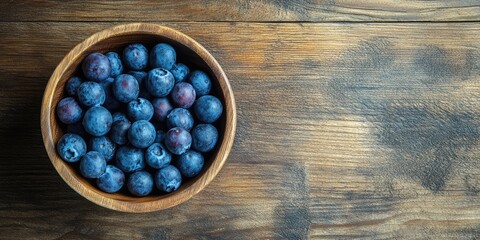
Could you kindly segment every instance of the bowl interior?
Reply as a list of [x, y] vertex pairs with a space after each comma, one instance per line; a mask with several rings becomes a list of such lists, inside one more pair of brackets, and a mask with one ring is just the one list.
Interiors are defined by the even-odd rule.
[[[155, 190], [148, 196], [139, 198], [129, 195], [123, 187], [121, 192], [111, 194], [103, 192], [96, 188], [94, 181], [88, 180], [78, 173], [78, 164], [67, 163], [60, 159], [56, 153], [49, 153], [52, 162], [67, 183], [78, 192], [90, 200], [103, 206], [118, 210], [135, 212], [144, 211], [151, 211], [173, 206], [185, 201], [203, 188], [214, 176], [219, 169], [210, 172], [212, 167], [221, 168], [231, 146], [224, 146], [227, 120], [227, 113], [231, 112], [232, 105], [226, 101], [231, 90], [227, 80], [219, 65], [203, 47], [197, 48], [200, 44], [191, 42], [193, 40], [173, 30], [166, 28], [162, 28], [169, 37], [155, 33], [140, 31], [125, 31], [113, 34], [96, 40], [92, 42], [92, 37], [80, 44], [73, 50], [83, 49], [67, 62], [52, 87], [51, 94], [53, 94], [51, 103], [49, 107], [50, 111], [50, 131], [54, 147], [65, 131], [65, 126], [59, 122], [56, 116], [55, 108], [58, 101], [64, 97], [64, 86], [67, 80], [74, 75], [81, 72], [81, 61], [89, 54], [93, 52], [103, 52], [115, 51], [120, 54], [124, 47], [132, 43], [143, 43], [149, 50], [157, 43], [164, 42], [173, 46], [177, 52], [177, 62], [185, 63], [192, 70], [198, 69], [206, 72], [212, 80], [212, 93], [222, 101], [225, 108], [221, 118], [215, 124], [219, 133], [219, 139], [215, 149], [205, 156], [205, 166], [199, 175], [191, 179], [185, 179], [180, 188], [173, 193], [163, 194]], [[175, 198], [174, 203], [165, 203], [161, 201]], [[146, 203], [153, 203], [147, 208]]]

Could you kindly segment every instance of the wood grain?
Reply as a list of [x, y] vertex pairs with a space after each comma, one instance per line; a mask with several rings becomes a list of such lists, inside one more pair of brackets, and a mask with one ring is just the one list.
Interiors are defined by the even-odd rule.
[[231, 21], [268, 22], [277, 21], [281, 22], [290, 21], [318, 22], [333, 21], [471, 21], [480, 21], [480, 3], [475, 0], [451, 0], [428, 1], [419, 0], [409, 1], [385, 0], [319, 0], [315, 1], [299, 0], [232, 0], [222, 1], [204, 0], [180, 1], [176, 0], [158, 1], [143, 0], [139, 1], [119, 0], [97, 1], [93, 0], [77, 1], [42, 0], [38, 1], [0, 1], [0, 21], [140, 21]]
[[399, 239], [476, 239], [480, 237], [480, 172], [478, 155], [480, 134], [480, 58], [479, 25], [475, 23], [342, 24], [292, 23], [277, 24], [261, 23], [167, 23], [197, 40], [219, 61], [230, 80], [237, 101], [238, 123], [236, 139], [228, 161], [218, 176], [206, 189], [184, 204], [160, 212], [144, 214], [125, 214], [98, 207], [79, 196], [66, 185], [52, 167], [43, 148], [39, 127], [40, 100], [46, 83], [56, 65], [71, 48], [87, 36], [116, 23], [0, 23], [0, 36], [0, 117], [0, 238], [11, 239], [38, 238], [78, 239], [83, 238], [136, 238], [253, 239], [257, 238], [280, 239], [330, 238]]

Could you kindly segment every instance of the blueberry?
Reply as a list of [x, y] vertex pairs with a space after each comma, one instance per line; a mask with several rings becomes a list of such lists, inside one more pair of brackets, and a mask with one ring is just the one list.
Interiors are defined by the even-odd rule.
[[204, 163], [204, 159], [201, 153], [194, 151], [190, 150], [178, 157], [177, 165], [178, 163], [178, 168], [184, 177], [190, 178], [195, 176], [199, 174], [203, 167]]
[[139, 97], [147, 99], [151, 99], [151, 95], [146, 88], [146, 82], [145, 84], [148, 75], [146, 72], [142, 71], [132, 71], [128, 72], [128, 73], [136, 78], [138, 82], [140, 90], [139, 95]]
[[109, 135], [111, 140], [115, 143], [119, 145], [125, 145], [128, 141], [128, 130], [130, 129], [131, 125], [131, 124], [128, 120], [124, 121], [123, 120], [119, 120], [114, 122], [113, 122]]
[[192, 116], [188, 110], [183, 108], [175, 108], [168, 114], [166, 120], [167, 128], [170, 129], [175, 127], [179, 127], [184, 129], [188, 131], [190, 131], [194, 124], [194, 120]]
[[175, 80], [176, 83], [185, 81], [190, 72], [190, 70], [185, 64], [181, 63], [176, 63], [171, 70], [172, 75], [174, 76]]
[[144, 81], [147, 77], [148, 74], [144, 71], [129, 71], [128, 74], [133, 76], [138, 82], [140, 87], [141, 85], [142, 87], [142, 85]]
[[176, 61], [176, 53], [174, 49], [171, 45], [165, 43], [161, 43], [156, 45], [152, 48], [152, 49], [150, 53], [150, 64], [152, 68], [155, 68], [160, 67], [169, 70], [173, 67]]
[[111, 67], [111, 72], [110, 76], [113, 77], [115, 77], [119, 75], [123, 72], [123, 66], [118, 53], [114, 52], [108, 52], [106, 55], [110, 63]]
[[140, 44], [131, 44], [126, 47], [123, 52], [123, 60], [126, 67], [132, 70], [141, 70], [145, 69], [148, 63], [148, 52], [144, 45]]
[[107, 79], [103, 81], [98, 83], [101, 86], [105, 89], [105, 88], [113, 83], [115, 79], [112, 77], [111, 77], [107, 78]]
[[128, 138], [131, 144], [136, 147], [139, 148], [145, 148], [149, 146], [154, 142], [156, 135], [155, 129], [153, 125], [149, 122], [145, 120], [141, 120], [134, 122], [131, 126], [128, 132]]
[[78, 87], [83, 83], [83, 79], [77, 76], [73, 76], [66, 82], [65, 87], [65, 88], [67, 95], [72, 96], [76, 96]]
[[157, 130], [156, 135], [156, 137], [154, 143], [163, 143], [165, 138], [166, 133], [162, 130]]
[[137, 171], [130, 175], [127, 182], [127, 187], [129, 191], [132, 195], [140, 197], [145, 196], [147, 196], [153, 189], [154, 182], [152, 177], [151, 174], [145, 171]]
[[67, 132], [70, 133], [76, 134], [83, 138], [84, 139], [88, 138], [89, 136], [88, 134], [83, 127], [82, 123], [80, 120], [79, 122], [75, 122], [77, 123], [67, 125]]
[[110, 77], [105, 80], [101, 82], [99, 82], [100, 86], [101, 84], [103, 88], [104, 87], [107, 86], [111, 84], [115, 81], [115, 77]]
[[125, 121], [130, 122], [129, 120], [124, 113], [120, 112], [115, 112], [112, 116], [113, 120], [113, 124], [114, 123], [118, 121]]
[[82, 68], [84, 75], [87, 79], [92, 81], [101, 82], [107, 79], [111, 74], [111, 68], [109, 60], [106, 56], [100, 53], [96, 52], [90, 54], [84, 59], [82, 64]]
[[216, 128], [212, 125], [210, 124], [198, 124], [198, 125], [194, 127], [191, 133], [192, 137], [192, 148], [200, 152], [207, 152], [212, 150], [215, 146], [218, 140], [218, 132]]
[[116, 147], [115, 143], [110, 140], [111, 139], [105, 136], [100, 136], [102, 137], [94, 137], [90, 139], [89, 146], [90, 151], [94, 151], [98, 152], [103, 155], [103, 156], [107, 162], [113, 159], [115, 153]]
[[118, 76], [117, 76], [112, 86], [112, 90], [113, 94], [118, 101], [125, 103], [127, 103], [137, 98], [139, 94], [139, 87], [138, 82], [133, 76], [126, 74], [122, 74]]
[[152, 118], [154, 111], [152, 104], [147, 100], [143, 98], [139, 98], [137, 99], [132, 101], [128, 103], [127, 110], [128, 115], [130, 120], [134, 121], [143, 120], [149, 120]]
[[175, 81], [173, 75], [167, 70], [160, 68], [156, 68], [149, 71], [148, 74], [146, 81], [146, 87], [150, 94], [154, 96], [155, 97], [164, 97], [168, 95], [174, 86]]
[[156, 186], [160, 191], [167, 192], [167, 193], [172, 192], [178, 189], [182, 183], [182, 179], [181, 174], [177, 168], [171, 165], [169, 165], [157, 171], [155, 175], [155, 182]]
[[80, 121], [82, 117], [83, 113], [83, 111], [79, 104], [75, 101], [75, 99], [71, 97], [67, 97], [59, 101], [56, 108], [56, 112], [58, 117], [60, 121], [66, 124], [72, 124]]
[[170, 164], [171, 160], [171, 154], [166, 150], [162, 144], [158, 143], [154, 143], [146, 150], [145, 157], [146, 163], [151, 167], [157, 169], [159, 169], [166, 166], [166, 165]]
[[87, 107], [98, 106], [104, 103], [105, 102], [106, 96], [105, 92], [103, 88], [99, 83], [90, 81], [89, 81], [82, 83], [78, 88], [77, 93], [78, 99], [81, 104]]
[[166, 133], [165, 140], [165, 145], [168, 150], [174, 154], [179, 155], [183, 154], [185, 152], [190, 148], [192, 141], [192, 139], [190, 133], [186, 130], [182, 128], [177, 127], [171, 129]]
[[125, 176], [123, 172], [118, 168], [112, 165], [108, 165], [107, 164], [105, 173], [101, 175], [101, 176], [97, 178], [97, 185], [99, 189], [105, 192], [110, 193], [114, 193], [118, 191], [123, 187], [125, 180]]
[[89, 178], [97, 178], [101, 176], [106, 170], [106, 162], [102, 154], [99, 153], [95, 151], [89, 151], [84, 155], [80, 161], [80, 172], [84, 177]]
[[211, 90], [212, 85], [211, 81], [209, 77], [205, 72], [199, 70], [195, 70], [197, 71], [194, 71], [190, 74], [189, 81], [195, 90], [196, 92], [197, 97], [200, 97], [209, 94]]
[[82, 157], [86, 154], [87, 147], [85, 142], [83, 138], [78, 135], [74, 134], [68, 133], [61, 137], [57, 144], [57, 151], [60, 157], [67, 162], [77, 162]]
[[196, 98], [196, 93], [192, 85], [188, 83], [184, 82], [182, 82], [175, 84], [175, 85], [171, 92], [171, 97], [174, 104], [179, 107], [186, 108], [190, 108], [193, 104]]
[[86, 132], [94, 136], [103, 136], [109, 132], [112, 124], [112, 117], [109, 111], [103, 107], [99, 106], [96, 106], [91, 108], [86, 112], [82, 123], [84, 128]]
[[120, 169], [126, 173], [128, 173], [143, 169], [145, 167], [144, 156], [143, 151], [140, 149], [128, 146], [122, 146], [117, 150], [116, 155], [116, 164]]
[[154, 119], [156, 119], [158, 121], [165, 121], [167, 116], [173, 108], [173, 107], [168, 98], [157, 98], [152, 101], [152, 104], [154, 108]]
[[216, 121], [221, 115], [223, 110], [223, 108], [222, 104], [219, 99], [213, 96], [209, 95], [206, 95], [201, 97], [197, 100], [195, 104], [194, 109], [195, 114], [200, 121], [207, 123], [212, 123]]
[[109, 79], [99, 84], [103, 87], [105, 94], [105, 101], [103, 105], [106, 108], [111, 111], [120, 109], [122, 107], [122, 103], [117, 100], [114, 96], [112, 91], [112, 87], [114, 79], [113, 78], [109, 78]]

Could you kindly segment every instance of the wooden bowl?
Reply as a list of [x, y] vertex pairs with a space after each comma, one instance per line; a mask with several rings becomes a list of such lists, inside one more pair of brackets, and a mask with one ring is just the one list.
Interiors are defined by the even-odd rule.
[[[85, 40], [70, 51], [59, 64], [52, 75], [45, 89], [41, 110], [41, 127], [44, 144], [49, 157], [56, 170], [68, 185], [85, 198], [101, 206], [115, 210], [127, 212], [149, 212], [168, 208], [183, 203], [199, 192], [209, 184], [221, 169], [227, 158], [232, 146], [236, 129], [236, 107], [233, 92], [226, 76], [220, 65], [208, 51], [193, 39], [182, 33], [170, 28], [154, 24], [135, 23], [135, 24], [118, 25], [95, 34]], [[206, 156], [204, 169], [198, 176], [183, 183], [177, 191], [167, 194], [158, 194], [140, 198], [132, 196], [125, 192], [111, 194], [100, 191], [93, 182], [82, 177], [72, 164], [64, 162], [56, 152], [56, 143], [64, 133], [64, 126], [57, 121], [55, 109], [58, 101], [64, 96], [64, 83], [78, 71], [82, 60], [90, 53], [97, 51], [105, 53], [112, 50], [117, 52], [130, 43], [144, 43], [148, 48], [159, 42], [165, 42], [171, 44], [177, 51], [178, 61], [186, 63], [193, 68], [202, 69], [212, 78], [213, 90], [224, 105], [224, 112], [217, 125], [219, 132], [219, 139], [216, 147], [211, 154]]]

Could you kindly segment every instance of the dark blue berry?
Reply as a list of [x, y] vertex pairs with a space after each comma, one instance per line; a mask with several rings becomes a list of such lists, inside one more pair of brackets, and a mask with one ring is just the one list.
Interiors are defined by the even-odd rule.
[[123, 172], [118, 168], [112, 165], [107, 165], [106, 167], [106, 171], [102, 175], [97, 178], [97, 185], [99, 189], [105, 192], [110, 193], [114, 193], [118, 191], [123, 187], [125, 180], [125, 176]]
[[115, 143], [119, 145], [124, 145], [128, 143], [128, 130], [130, 129], [131, 125], [129, 121], [117, 121], [112, 124], [112, 128], [110, 131], [110, 139]]
[[211, 90], [212, 85], [211, 81], [209, 77], [205, 72], [199, 70], [195, 70], [197, 71], [194, 71], [190, 74], [189, 81], [195, 90], [196, 92], [197, 97], [200, 97], [209, 94]]
[[123, 147], [119, 147], [116, 153], [116, 164], [120, 169], [126, 173], [128, 173], [143, 169], [145, 166], [144, 155], [142, 150], [140, 149], [128, 146], [121, 146]]
[[97, 178], [101, 176], [106, 170], [106, 162], [102, 154], [99, 153], [95, 151], [89, 151], [84, 155], [80, 161], [80, 172], [84, 177], [89, 178]]
[[201, 153], [194, 151], [190, 150], [183, 154], [179, 157], [177, 162], [178, 168], [184, 177], [190, 178], [195, 176], [199, 174], [203, 167], [204, 163], [204, 159]]
[[99, 83], [101, 85], [104, 87], [111, 84], [115, 81], [115, 77], [110, 77], [105, 80]]
[[154, 113], [154, 110], [152, 104], [147, 100], [143, 98], [139, 98], [137, 99], [132, 101], [128, 103], [127, 109], [127, 113], [131, 121], [146, 120], [148, 120], [147, 121], [151, 119]]
[[120, 59], [120, 57], [118, 53], [114, 52], [108, 52], [106, 55], [110, 63], [111, 67], [111, 77], [115, 77], [119, 75], [123, 72], [123, 65]]
[[127, 183], [127, 187], [129, 191], [132, 195], [140, 197], [148, 195], [153, 189], [154, 183], [153, 178], [151, 174], [145, 171], [139, 171], [132, 173], [128, 179]]
[[192, 139], [192, 148], [200, 152], [207, 152], [212, 150], [215, 146], [218, 140], [218, 132], [216, 128], [212, 125], [210, 124], [198, 124], [198, 125], [194, 127], [191, 133]]
[[176, 83], [185, 81], [190, 72], [190, 70], [185, 64], [181, 63], [176, 63], [171, 70], [172, 75], [174, 76], [175, 80]]
[[175, 81], [173, 75], [167, 70], [160, 68], [156, 68], [149, 71], [148, 74], [146, 82], [146, 87], [150, 94], [154, 96], [155, 97], [164, 97], [168, 95], [173, 88], [174, 86]]
[[111, 74], [111, 68], [109, 60], [106, 56], [100, 53], [96, 52], [97, 53], [92, 53], [87, 56], [83, 61], [82, 65], [82, 69], [85, 77], [89, 80], [99, 82], [101, 82], [107, 79]]
[[80, 160], [86, 153], [87, 147], [85, 142], [83, 138], [78, 135], [69, 133], [67, 133], [61, 137], [57, 144], [57, 151], [59, 155], [64, 161], [69, 162], [76, 162]]
[[131, 144], [136, 147], [139, 148], [146, 148], [152, 144], [154, 142], [156, 135], [155, 127], [149, 122], [145, 120], [140, 120], [135, 122], [131, 125], [131, 126], [128, 132], [128, 138]]
[[210, 95], [200, 97], [195, 103], [194, 110], [195, 114], [200, 121], [203, 122], [208, 123], [212, 123], [216, 121], [221, 115], [223, 110], [223, 108], [222, 104], [219, 99], [215, 97]]
[[190, 133], [186, 130], [185, 129], [176, 127], [171, 129], [166, 133], [165, 140], [165, 146], [168, 150], [174, 154], [179, 155], [183, 154], [185, 152], [190, 148], [192, 141], [192, 139]]
[[72, 124], [80, 121], [82, 117], [83, 113], [83, 111], [79, 104], [75, 101], [75, 99], [71, 97], [67, 97], [59, 101], [56, 108], [56, 112], [58, 117], [60, 121], [66, 124]]
[[154, 143], [146, 150], [145, 157], [146, 163], [151, 167], [157, 169], [159, 169], [166, 166], [166, 165], [170, 164], [171, 160], [171, 154], [166, 150], [162, 144], [158, 143]]
[[133, 76], [126, 74], [122, 74], [118, 76], [117, 76], [112, 86], [112, 92], [116, 99], [121, 102], [126, 103], [127, 103], [137, 98], [139, 94], [139, 87], [138, 82]]
[[106, 98], [106, 96], [105, 92], [103, 88], [99, 83], [90, 81], [88, 81], [81, 84], [78, 89], [77, 92], [78, 99], [81, 104], [87, 107], [98, 106], [104, 103]]
[[152, 102], [152, 104], [154, 108], [154, 119], [158, 121], [165, 121], [167, 116], [173, 108], [173, 106], [168, 99], [169, 98], [155, 98]]
[[182, 179], [181, 174], [177, 168], [171, 165], [169, 165], [157, 171], [155, 175], [155, 182], [156, 186], [160, 191], [169, 193], [174, 191], [178, 189], [182, 183]]
[[82, 122], [84, 128], [86, 132], [94, 136], [103, 136], [109, 132], [113, 121], [112, 117], [109, 111], [103, 107], [99, 106], [96, 106], [91, 108], [86, 112]]
[[190, 108], [193, 104], [196, 98], [196, 93], [192, 85], [188, 83], [184, 82], [182, 82], [175, 84], [175, 85], [171, 92], [171, 97], [174, 104], [179, 107], [186, 108]]
[[146, 73], [148, 72], [142, 71], [129, 71], [128, 74], [133, 76], [134, 77], [135, 77], [139, 84], [139, 86], [142, 86], [144, 82], [144, 80], [146, 80], [148, 74]]
[[123, 52], [123, 61], [126, 67], [132, 70], [141, 70], [145, 69], [148, 63], [148, 52], [144, 45], [140, 44], [131, 44], [126, 47]]
[[103, 105], [106, 108], [111, 111], [117, 110], [121, 108], [122, 107], [122, 103], [117, 100], [113, 94], [112, 89], [113, 82], [114, 80], [113, 78], [109, 78], [109, 79], [99, 84], [103, 87], [105, 94], [105, 101]]
[[131, 71], [127, 73], [136, 78], [138, 82], [140, 90], [139, 95], [139, 97], [147, 99], [149, 99], [152, 97], [151, 95], [146, 88], [146, 80], [148, 75], [146, 72], [142, 71]]
[[115, 144], [109, 137], [103, 136], [99, 137], [94, 137], [90, 139], [89, 146], [89, 150], [98, 152], [103, 155], [103, 156], [107, 162], [114, 158], [114, 154], [115, 156], [116, 146]]
[[115, 143], [119, 145], [125, 145], [128, 141], [128, 131], [131, 127], [131, 123], [127, 120], [119, 120], [114, 122], [113, 123], [111, 129], [109, 133], [110, 139]]
[[125, 114], [121, 112], [116, 112], [112, 114], [113, 122], [113, 123], [117, 121], [125, 121], [129, 122], [129, 120]]
[[166, 120], [167, 128], [170, 129], [175, 127], [179, 127], [189, 131], [191, 130], [194, 124], [194, 120], [193, 117], [187, 109], [181, 108], [175, 108], [168, 114]]
[[160, 67], [169, 70], [173, 67], [176, 61], [176, 53], [174, 49], [171, 45], [165, 43], [161, 43], [156, 45], [152, 48], [152, 49], [150, 53], [150, 64], [152, 68], [155, 68]]
[[72, 76], [66, 83], [65, 88], [67, 95], [72, 96], [76, 96], [78, 87], [83, 83], [83, 79], [77, 76]]

